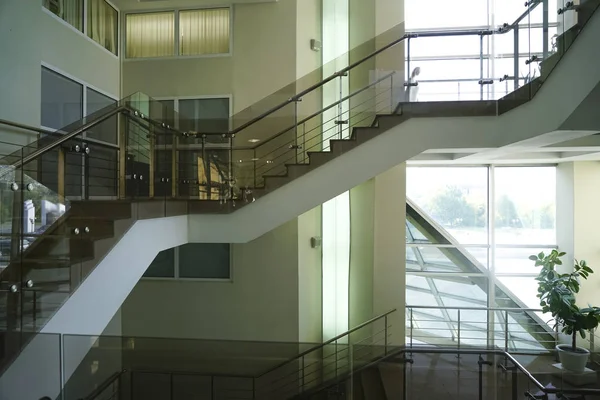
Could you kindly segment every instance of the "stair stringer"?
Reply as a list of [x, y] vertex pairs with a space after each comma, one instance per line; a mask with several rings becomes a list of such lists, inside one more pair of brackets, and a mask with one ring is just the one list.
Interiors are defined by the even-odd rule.
[[[187, 215], [137, 221], [90, 274], [48, 322], [39, 334], [35, 335], [15, 360], [0, 377], [0, 400], [37, 399], [47, 396], [53, 399], [59, 395], [62, 384], [67, 381], [93, 345], [93, 337], [101, 334], [158, 253], [163, 250], [188, 243], [187, 228]], [[54, 332], [63, 333], [63, 339], [58, 336]], [[61, 346], [64, 351], [64, 359], [60, 354]], [[79, 337], [65, 335], [87, 335]]]
[[[338, 156], [321, 166], [269, 193], [255, 202], [229, 214], [211, 215], [198, 214], [189, 216], [189, 237], [191, 242], [247, 242], [350, 189], [427, 150], [448, 149], [490, 148], [489, 152], [483, 153], [490, 161], [502, 155], [504, 146], [525, 151], [529, 148], [557, 143], [593, 134], [600, 131], [600, 125], [596, 131], [580, 131], [564, 130], [564, 124], [600, 81], [600, 52], [590, 50], [597, 48], [597, 39], [600, 35], [600, 13], [596, 13], [588, 23], [532, 100], [500, 116], [484, 117], [426, 117], [426, 113], [406, 121]], [[411, 105], [426, 110], [427, 103], [416, 103]]]

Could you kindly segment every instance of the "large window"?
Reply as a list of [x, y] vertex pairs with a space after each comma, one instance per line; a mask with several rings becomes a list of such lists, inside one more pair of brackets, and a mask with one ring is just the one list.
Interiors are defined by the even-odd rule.
[[83, 32], [84, 6], [84, 0], [43, 0], [44, 7], [56, 15], [60, 18], [80, 31]]
[[[412, 342], [448, 344], [445, 340], [455, 335], [458, 316], [456, 307], [539, 308], [535, 278], [539, 271], [527, 257], [542, 251], [547, 252], [557, 246], [555, 221], [556, 183], [556, 168], [552, 166], [518, 167], [500, 166], [482, 167], [412, 167], [407, 169], [406, 286], [407, 304], [421, 306], [410, 310], [407, 323], [413, 325]], [[479, 345], [490, 344], [491, 339], [504, 345], [506, 337], [505, 330], [509, 329], [510, 347], [535, 349], [540, 348], [539, 338], [528, 333], [534, 327], [541, 332], [549, 317], [538, 314], [506, 310], [491, 312], [461, 310], [463, 342]]]
[[118, 31], [118, 12], [104, 0], [88, 0], [88, 9], [87, 13], [88, 21], [87, 26], [88, 36], [114, 54], [117, 55]]
[[42, 66], [41, 77], [41, 125], [45, 127], [57, 130], [79, 120], [83, 117], [83, 85]]
[[220, 280], [231, 280], [230, 255], [230, 245], [226, 243], [192, 243], [162, 251], [157, 255], [143, 276], [146, 278], [181, 279]]
[[[528, 61], [535, 56], [539, 60], [544, 58], [544, 40], [548, 40], [547, 49], [551, 53], [561, 26], [556, 11], [562, 4], [564, 0], [549, 0], [549, 23], [547, 33], [543, 30], [543, 16], [541, 3], [521, 21], [518, 28], [519, 40], [518, 50], [514, 47], [515, 30], [504, 34], [433, 37], [418, 36], [419, 32], [432, 31], [449, 33], [456, 30], [469, 30], [474, 31], [495, 30], [504, 23], [511, 24], [527, 10], [526, 2], [517, 0], [494, 1], [490, 0], [459, 0], [455, 1], [437, 0], [427, 1], [405, 0], [406, 31], [418, 34], [410, 40], [410, 52], [406, 53], [408, 75], [418, 70], [415, 80], [419, 82], [415, 101], [474, 100], [498, 99], [515, 89], [515, 82], [519, 87], [540, 75], [540, 63]], [[515, 55], [518, 51], [518, 68], [515, 72]]]
[[111, 6], [107, 0], [42, 0], [45, 8], [58, 17], [81, 32], [106, 49], [115, 55], [118, 55], [118, 12], [115, 8]]
[[126, 18], [126, 52], [127, 58], [149, 58], [178, 56], [194, 56], [203, 55], [226, 54], [230, 53], [230, 41], [231, 33], [229, 8], [176, 11], [136, 14], [128, 14]]

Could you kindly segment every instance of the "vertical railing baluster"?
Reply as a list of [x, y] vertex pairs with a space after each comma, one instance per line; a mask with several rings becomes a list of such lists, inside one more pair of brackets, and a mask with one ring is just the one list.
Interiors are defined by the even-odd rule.
[[413, 320], [413, 308], [410, 308], [410, 348], [414, 347], [413, 346], [413, 331], [414, 327]]
[[384, 320], [385, 325], [384, 330], [385, 337], [384, 344], [384, 355], [387, 355], [388, 351], [388, 317], [389, 316], [385, 315]]
[[513, 66], [514, 70], [513, 75], [514, 73], [514, 90], [516, 91], [519, 87], [519, 32], [520, 28], [518, 24], [513, 28], [514, 36], [514, 61]]
[[507, 353], [508, 351], [509, 334], [508, 329], [508, 310], [505, 310], [505, 319], [504, 323], [505, 327], [504, 331], [505, 337], [505, 344], [504, 349]]
[[461, 347], [461, 311], [462, 310], [458, 309], [457, 318], [457, 344], [459, 351]]

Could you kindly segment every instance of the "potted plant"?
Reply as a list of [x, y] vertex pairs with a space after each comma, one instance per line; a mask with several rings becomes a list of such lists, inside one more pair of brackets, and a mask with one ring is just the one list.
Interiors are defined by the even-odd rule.
[[572, 339], [571, 345], [564, 344], [556, 346], [561, 364], [564, 369], [577, 373], [584, 372], [590, 352], [586, 349], [577, 346], [577, 334], [581, 334], [582, 339], [586, 337], [586, 332], [596, 328], [600, 321], [600, 308], [596, 307], [579, 308], [576, 304], [576, 294], [580, 289], [581, 279], [586, 280], [593, 271], [584, 260], [579, 261], [575, 260], [574, 269], [569, 273], [559, 273], [555, 267], [563, 264], [561, 259], [566, 253], [553, 250], [548, 256], [542, 252], [537, 255], [533, 255], [528, 258], [535, 262], [535, 266], [541, 266], [542, 268], [537, 278], [538, 284], [538, 296], [543, 313], [550, 312], [555, 322], [565, 334], [570, 335]]

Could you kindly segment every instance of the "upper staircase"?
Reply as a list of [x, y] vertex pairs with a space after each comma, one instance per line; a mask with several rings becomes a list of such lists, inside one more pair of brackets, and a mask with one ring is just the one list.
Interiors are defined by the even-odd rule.
[[[533, 61], [540, 63], [540, 75], [526, 82], [513, 75], [515, 91], [506, 94], [482, 89], [480, 101], [405, 102], [409, 90], [415, 84], [404, 77], [402, 56], [399, 65], [385, 63], [384, 53], [394, 55], [410, 40], [418, 40], [418, 35], [402, 33], [383, 46], [379, 36], [348, 56], [349, 66], [333, 73], [329, 65], [230, 118], [226, 124], [215, 120], [192, 121], [195, 131], [181, 131], [179, 127], [191, 123], [160, 102], [138, 93], [1, 158], [0, 180], [5, 187], [2, 203], [2, 234], [10, 243], [4, 269], [0, 273], [0, 325], [5, 332], [0, 335], [0, 368], [8, 366], [34, 336], [24, 332], [38, 332], [139, 220], [188, 215], [189, 241], [245, 242], [426, 150], [444, 148], [499, 148], [505, 146], [527, 146], [528, 140], [544, 135], [548, 144], [588, 135], [591, 131], [561, 132], [561, 126], [600, 80], [600, 52], [590, 52], [600, 36], [600, 18], [591, 16], [600, 4], [600, 0], [587, 0], [577, 7], [578, 23], [558, 37], [556, 49]], [[455, 35], [503, 35], [519, 27], [518, 22], [493, 30], [468, 33], [457, 31]], [[117, 132], [117, 145], [95, 140], [97, 132]], [[329, 102], [324, 101], [344, 86], [350, 93]], [[530, 2], [526, 14], [542, 4], [542, 0]], [[524, 52], [515, 48], [516, 59]]]

